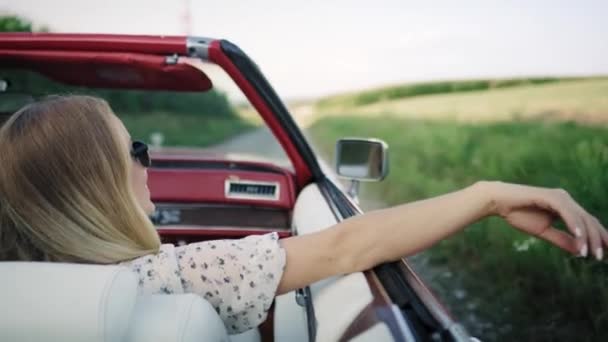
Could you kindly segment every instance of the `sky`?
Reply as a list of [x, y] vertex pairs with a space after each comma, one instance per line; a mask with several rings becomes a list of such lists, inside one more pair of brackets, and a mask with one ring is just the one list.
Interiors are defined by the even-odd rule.
[[0, 0], [0, 13], [18, 15], [28, 19], [36, 26], [46, 26], [54, 32], [160, 34], [184, 34], [227, 39], [240, 46], [259, 66], [281, 96], [289, 99], [310, 98], [392, 84], [434, 80], [529, 76], [571, 76], [608, 75], [608, 1], [594, 0], [565, 1], [559, 0], [512, 1], [506, 0], [413, 1], [403, 0], [300, 1], [274, 0], [243, 1], [229, 0], [164, 0], [77, 0]]

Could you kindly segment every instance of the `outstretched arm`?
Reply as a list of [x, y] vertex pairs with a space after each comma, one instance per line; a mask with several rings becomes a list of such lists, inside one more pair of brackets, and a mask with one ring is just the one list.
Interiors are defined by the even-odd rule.
[[[544, 239], [574, 254], [586, 254], [590, 249], [598, 259], [602, 257], [602, 244], [608, 245], [608, 234], [598, 221], [577, 204], [565, 191], [496, 182], [479, 182], [464, 189], [437, 197], [368, 213], [348, 219], [330, 228], [317, 233], [289, 238], [281, 241], [287, 255], [286, 267], [277, 293], [284, 293], [330, 276], [350, 273], [367, 269], [384, 262], [397, 260], [402, 257], [414, 254], [463, 229], [474, 222], [491, 215], [500, 215], [516, 228]], [[572, 235], [551, 227], [554, 217], [563, 219]]]

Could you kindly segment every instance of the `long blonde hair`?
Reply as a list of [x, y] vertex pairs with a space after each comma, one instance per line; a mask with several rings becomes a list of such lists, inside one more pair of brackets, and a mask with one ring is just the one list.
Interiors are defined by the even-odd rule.
[[112, 121], [117, 119], [107, 103], [103, 99], [87, 96], [53, 96], [25, 107], [11, 116], [0, 130], [0, 260], [54, 261], [94, 263], [115, 263], [158, 251], [160, 244], [158, 235], [144, 211], [138, 203], [131, 187], [130, 170], [132, 163], [125, 141]]

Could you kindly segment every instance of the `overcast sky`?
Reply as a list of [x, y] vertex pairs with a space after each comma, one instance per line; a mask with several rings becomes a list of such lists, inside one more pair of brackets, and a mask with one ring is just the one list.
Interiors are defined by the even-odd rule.
[[[0, 12], [20, 15], [29, 19], [37, 26], [44, 25], [57, 32], [168, 34], [190, 34], [231, 40], [245, 50], [261, 68], [280, 94], [289, 98], [312, 97], [394, 83], [426, 80], [547, 75], [608, 75], [608, 1], [597, 0], [471, 1], [394, 1], [386, 0], [348, 1], [313, 0], [305, 1], [246, 1], [224, 0], [208, 1], [186, 0], [52, 0], [0, 0]], [[190, 10], [190, 26], [184, 19], [188, 6]]]

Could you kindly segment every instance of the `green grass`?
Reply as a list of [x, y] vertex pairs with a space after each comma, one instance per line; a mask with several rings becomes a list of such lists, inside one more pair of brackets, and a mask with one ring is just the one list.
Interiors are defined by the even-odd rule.
[[156, 133], [161, 133], [164, 137], [163, 145], [170, 146], [190, 146], [203, 147], [219, 143], [228, 138], [237, 135], [255, 127], [254, 125], [238, 116], [216, 117], [207, 117], [200, 115], [177, 114], [164, 112], [152, 112], [145, 115], [137, 114], [126, 114], [120, 115], [120, 117], [134, 139], [141, 139], [149, 142], [151, 134]]
[[[378, 118], [354, 117], [321, 119], [310, 128], [314, 138], [331, 155], [334, 140], [343, 136], [370, 136], [370, 127], [374, 127], [374, 136], [386, 140], [390, 147], [391, 173], [385, 181], [371, 186], [371, 193], [390, 205], [431, 197], [464, 187], [478, 180], [495, 180], [567, 189], [586, 209], [608, 224], [608, 129], [585, 127], [572, 123], [520, 122], [513, 123], [471, 124], [452, 122], [419, 121], [388, 116]], [[494, 218], [477, 224], [463, 233], [444, 241], [430, 251], [434, 263], [447, 265], [458, 273], [466, 274], [463, 280], [469, 292], [483, 303], [478, 315], [500, 326], [511, 325], [515, 328], [499, 336], [497, 340], [525, 340], [533, 336], [538, 340], [584, 340], [581, 332], [608, 339], [608, 264], [573, 258], [543, 242], [533, 243], [527, 251], [517, 251], [515, 246], [528, 238]], [[457, 314], [468, 314], [465, 308], [451, 308]]]
[[[383, 182], [369, 185], [364, 190], [390, 205], [431, 197], [464, 187], [478, 180], [495, 180], [540, 186], [565, 188], [580, 203], [603, 222], [608, 222], [608, 128], [582, 126], [575, 123], [527, 122], [512, 122], [477, 124], [415, 120], [396, 116], [361, 117], [344, 116], [319, 119], [311, 128], [313, 139], [331, 156], [335, 139], [345, 136], [373, 136], [386, 140], [390, 147], [391, 175]], [[516, 246], [529, 239], [498, 219], [490, 219], [474, 225], [464, 232], [444, 241], [429, 251], [432, 263], [447, 266], [462, 282], [469, 295], [479, 302], [476, 314], [493, 325], [492, 331], [471, 327], [472, 331], [484, 340], [512, 341], [531, 340], [561, 340], [565, 341], [608, 340], [608, 264], [573, 258], [560, 250], [540, 241], [531, 244], [527, 251], [517, 251]], [[472, 311], [462, 306], [454, 306], [450, 309], [461, 319]]]
[[329, 107], [318, 110], [318, 115], [340, 115], [347, 114], [352, 115], [373, 116], [389, 114], [405, 118], [441, 120], [456, 120], [466, 122], [479, 122], [525, 120], [531, 119], [546, 120], [574, 120], [591, 124], [608, 122], [608, 79], [587, 79], [574, 81], [553, 83], [538, 85], [523, 85], [511, 88], [494, 89], [485, 91], [473, 91], [465, 93], [442, 94], [436, 95], [385, 101], [363, 106], [339, 107]]
[[386, 101], [430, 95], [454, 93], [460, 93], [474, 91], [481, 91], [516, 87], [579, 80], [582, 78], [565, 78], [545, 77], [543, 78], [525, 78], [503, 79], [470, 80], [452, 81], [442, 81], [396, 85], [384, 87], [352, 93], [337, 95], [325, 98], [317, 102], [317, 107], [321, 110], [336, 107], [340, 108], [361, 106]]

